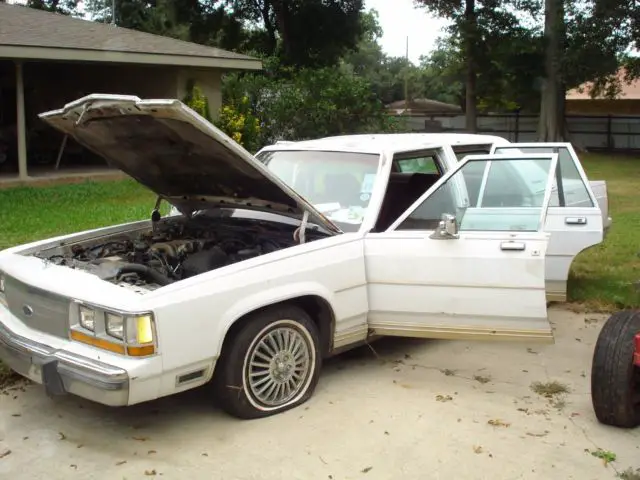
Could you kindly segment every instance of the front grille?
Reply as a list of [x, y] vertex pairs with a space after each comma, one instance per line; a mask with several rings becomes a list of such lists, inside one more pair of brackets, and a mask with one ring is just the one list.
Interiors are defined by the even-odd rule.
[[36, 330], [63, 338], [68, 338], [70, 301], [66, 298], [28, 285], [6, 275], [5, 280], [5, 291], [6, 301], [10, 312], [28, 326]]

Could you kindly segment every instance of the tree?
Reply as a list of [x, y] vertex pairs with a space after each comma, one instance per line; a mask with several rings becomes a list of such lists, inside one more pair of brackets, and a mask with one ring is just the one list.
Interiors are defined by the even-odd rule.
[[301, 67], [321, 67], [335, 65], [346, 51], [355, 47], [362, 34], [360, 19], [363, 7], [363, 0], [226, 0], [227, 7], [242, 18], [257, 26], [267, 34], [263, 54], [279, 56], [283, 64]]
[[[478, 74], [484, 66], [479, 63], [482, 56], [483, 44], [483, 35], [497, 31], [481, 27], [485, 23], [491, 24], [496, 19], [510, 18], [510, 23], [505, 25], [508, 29], [519, 24], [517, 17], [509, 11], [510, 5], [507, 1], [495, 0], [414, 0], [416, 6], [423, 7], [432, 12], [450, 19], [454, 22], [449, 31], [456, 39], [463, 60], [465, 64], [465, 80], [464, 84], [465, 100], [466, 130], [473, 132], [477, 131], [477, 90]], [[535, 0], [522, 0], [517, 3], [523, 12], [535, 12]]]
[[278, 58], [272, 57], [264, 60], [266, 74], [234, 74], [226, 76], [223, 83], [223, 103], [246, 116], [250, 114], [260, 119], [260, 139], [255, 144], [264, 145], [280, 140], [297, 140], [349, 133], [390, 131], [396, 128], [395, 122], [386, 112], [383, 104], [372, 90], [371, 85], [365, 78], [353, 74], [338, 66], [319, 68], [293, 68], [281, 65]]
[[563, 141], [564, 137], [564, 104], [566, 92], [566, 83], [563, 78], [562, 57], [566, 36], [566, 32], [564, 0], [545, 0], [545, 21], [544, 25], [545, 55], [544, 67], [545, 77], [542, 86], [538, 133], [539, 140], [545, 142]]
[[542, 141], [560, 141], [566, 139], [565, 122], [565, 99], [566, 91], [589, 81], [593, 82], [592, 95], [604, 94], [611, 97], [616, 94], [620, 86], [618, 71], [623, 66], [629, 66], [627, 78], [632, 79], [638, 72], [634, 67], [634, 61], [626, 55], [627, 50], [638, 45], [638, 25], [640, 25], [640, 10], [631, 2], [623, 0], [593, 0], [587, 3], [567, 0], [545, 0], [545, 77], [542, 88], [538, 137]]
[[[504, 9], [487, 10], [483, 8], [477, 10], [476, 36], [477, 42], [474, 50], [475, 62], [475, 103], [478, 111], [512, 111], [518, 108], [536, 112], [539, 105], [539, 96], [536, 90], [542, 63], [542, 42], [538, 30], [524, 27], [514, 13]], [[464, 32], [454, 26], [449, 34], [439, 39], [436, 49], [429, 56], [422, 59], [422, 79], [425, 84], [424, 90], [429, 98], [460, 105], [464, 110], [466, 106], [468, 69], [466, 58]]]
[[405, 99], [405, 80], [407, 85], [407, 101], [427, 94], [425, 89], [427, 83], [424, 77], [425, 69], [415, 65], [404, 57], [395, 57], [387, 56], [383, 51], [378, 41], [382, 34], [382, 30], [379, 24], [377, 11], [371, 10], [361, 15], [361, 37], [356, 47], [343, 55], [341, 62], [343, 69], [348, 72], [360, 76], [368, 81], [379, 99], [385, 104]]

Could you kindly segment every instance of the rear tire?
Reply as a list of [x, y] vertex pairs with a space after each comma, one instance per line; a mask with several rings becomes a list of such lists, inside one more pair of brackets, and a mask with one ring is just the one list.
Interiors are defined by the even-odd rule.
[[318, 381], [321, 368], [320, 340], [317, 326], [305, 311], [295, 306], [284, 305], [267, 309], [250, 315], [239, 330], [226, 341], [214, 375], [215, 394], [224, 410], [231, 415], [244, 419], [260, 418], [280, 413], [306, 402], [312, 395]]
[[591, 380], [591, 393], [593, 407], [597, 418], [601, 423], [622, 428], [630, 428], [640, 425], [640, 368], [633, 365], [634, 343], [634, 336], [640, 332], [640, 311], [622, 311], [614, 314], [608, 319], [601, 331], [597, 340], [593, 356]]

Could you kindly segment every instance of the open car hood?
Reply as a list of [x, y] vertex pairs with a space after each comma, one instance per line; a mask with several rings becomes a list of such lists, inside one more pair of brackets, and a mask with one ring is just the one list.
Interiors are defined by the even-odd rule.
[[305, 211], [309, 212], [309, 222], [322, 226], [330, 232], [339, 233], [340, 229], [283, 182], [270, 172], [247, 151], [216, 127], [178, 100], [165, 99], [145, 100], [133, 96], [93, 94], [67, 104], [64, 108], [40, 114], [41, 119], [104, 158], [110, 165], [123, 171], [174, 205], [184, 214], [189, 215], [195, 211], [216, 206], [263, 210], [301, 218]]

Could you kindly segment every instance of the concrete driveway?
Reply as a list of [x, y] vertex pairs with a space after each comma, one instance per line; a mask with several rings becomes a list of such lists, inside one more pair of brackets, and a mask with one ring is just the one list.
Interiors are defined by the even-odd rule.
[[[594, 343], [605, 316], [577, 314], [554, 308], [550, 314], [556, 329], [556, 344], [545, 346], [521, 344], [386, 339], [374, 344], [343, 355], [327, 363], [314, 398], [302, 407], [271, 418], [254, 421], [238, 421], [213, 408], [203, 390], [130, 408], [111, 409], [73, 398], [48, 399], [41, 387], [30, 385], [15, 387], [0, 397], [0, 477], [38, 479], [219, 479], [521, 479], [608, 479], [629, 468], [640, 468], [640, 429], [622, 430], [598, 425], [592, 412], [589, 390], [590, 363]], [[557, 381], [570, 392], [547, 398], [531, 391], [531, 383]], [[608, 465], [591, 453], [599, 450], [616, 454], [616, 460]]]

